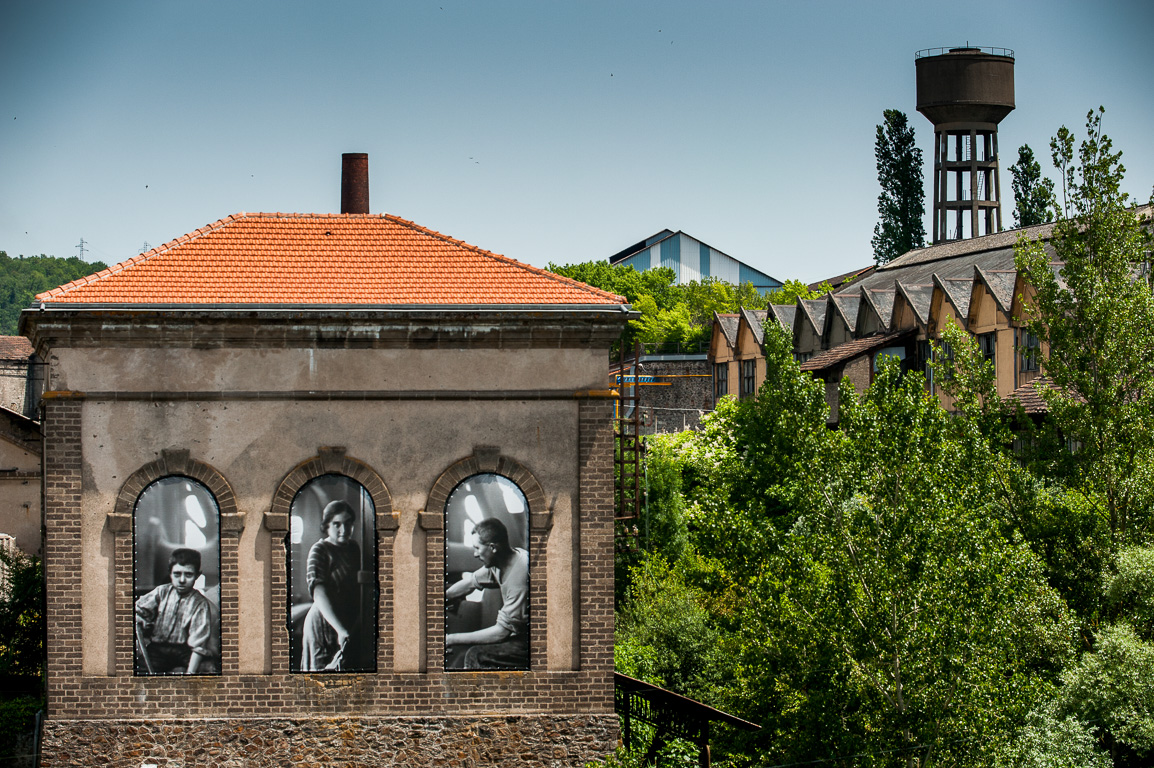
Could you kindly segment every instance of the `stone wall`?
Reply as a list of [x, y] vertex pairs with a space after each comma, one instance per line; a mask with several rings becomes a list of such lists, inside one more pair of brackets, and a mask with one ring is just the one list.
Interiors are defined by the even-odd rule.
[[611, 750], [616, 740], [616, 716], [510, 716], [380, 718], [266, 719], [217, 719], [172, 721], [120, 720], [102, 722], [80, 721], [50, 721], [45, 724], [42, 749], [43, 765], [70, 768], [97, 764], [111, 768], [209, 768], [284, 768], [288, 766], [366, 766], [543, 767], [578, 766]]
[[643, 417], [646, 423], [642, 430], [644, 434], [675, 432], [696, 428], [700, 423], [700, 416], [713, 410], [712, 369], [705, 355], [685, 356], [681, 359], [662, 359], [644, 356], [642, 376], [653, 376], [659, 385], [641, 387], [641, 401]]

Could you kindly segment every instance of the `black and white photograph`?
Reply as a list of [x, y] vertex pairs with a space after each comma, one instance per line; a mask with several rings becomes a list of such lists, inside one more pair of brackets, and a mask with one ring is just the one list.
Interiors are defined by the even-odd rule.
[[220, 673], [220, 561], [219, 510], [215, 499], [205, 486], [191, 478], [175, 476], [154, 481], [141, 494], [135, 506], [133, 523], [134, 563], [134, 670], [137, 675], [203, 675]]
[[298, 493], [290, 507], [290, 532], [287, 540], [289, 572], [290, 669], [296, 672], [371, 672], [376, 670], [377, 584], [375, 509], [367, 490], [356, 481], [342, 475], [324, 475], [307, 483]]
[[525, 496], [518, 486], [507, 478], [494, 474], [479, 474], [462, 481], [449, 496], [445, 510], [446, 572], [445, 669], [529, 669], [529, 591], [528, 506]]

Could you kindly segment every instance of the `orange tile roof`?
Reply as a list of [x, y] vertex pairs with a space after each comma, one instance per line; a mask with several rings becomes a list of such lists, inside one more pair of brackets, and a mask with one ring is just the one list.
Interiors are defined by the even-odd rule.
[[25, 360], [32, 355], [34, 351], [30, 341], [26, 338], [22, 336], [0, 336], [0, 360], [10, 361], [15, 360]]
[[564, 305], [621, 305], [627, 299], [475, 247], [389, 214], [299, 214], [242, 212], [225, 218], [112, 267], [36, 296], [44, 303], [115, 304], [477, 305], [557, 304]]

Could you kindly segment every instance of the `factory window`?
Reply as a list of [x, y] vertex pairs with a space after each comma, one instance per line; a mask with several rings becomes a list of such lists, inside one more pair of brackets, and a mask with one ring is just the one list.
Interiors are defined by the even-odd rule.
[[1024, 372], [1031, 372], [1040, 370], [1040, 345], [1038, 337], [1033, 333], [1021, 328], [1018, 332], [1019, 344], [1019, 371]]
[[993, 363], [995, 362], [996, 348], [996, 333], [991, 332], [977, 335], [977, 340], [980, 352], [984, 359]]
[[740, 360], [740, 396], [742, 399], [750, 397], [755, 393], [755, 381], [756, 359]]
[[184, 476], [165, 476], [147, 485], [137, 499], [133, 511], [134, 670], [136, 675], [161, 675], [220, 674], [220, 511], [215, 497], [202, 483]]
[[716, 402], [724, 396], [728, 394], [728, 363], [718, 363], [713, 365], [713, 375], [714, 401]]

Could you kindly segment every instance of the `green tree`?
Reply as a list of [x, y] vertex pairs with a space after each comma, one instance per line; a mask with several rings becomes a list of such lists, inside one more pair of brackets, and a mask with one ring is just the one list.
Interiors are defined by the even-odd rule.
[[38, 676], [42, 674], [45, 658], [44, 639], [45, 627], [44, 576], [41, 560], [19, 553], [13, 554], [0, 550], [0, 572], [4, 573], [0, 581], [0, 675]]
[[1046, 705], [1030, 715], [1025, 724], [997, 746], [993, 764], [994, 768], [1091, 768], [1111, 768], [1114, 764], [1109, 754], [1099, 749], [1094, 733], [1094, 728], [1072, 716], [1060, 717], [1051, 705]]
[[750, 309], [767, 307], [767, 300], [748, 282], [735, 286], [713, 277], [680, 285], [675, 285], [676, 273], [668, 267], [655, 268], [638, 273], [632, 266], [612, 265], [602, 261], [563, 266], [549, 265], [549, 271], [624, 296], [642, 316], [631, 322], [622, 339], [628, 349], [636, 341], [655, 346], [674, 344], [703, 349], [711, 337], [713, 313], [734, 313], [741, 307]]
[[1063, 126], [1051, 143], [1053, 160], [1061, 176], [1062, 199], [1050, 243], [1052, 257], [1041, 242], [1020, 237], [1015, 249], [1018, 269], [1037, 292], [1028, 306], [1030, 330], [1047, 343], [1042, 367], [1054, 385], [1041, 391], [1058, 431], [1078, 447], [1071, 459], [1074, 471], [1064, 479], [1088, 499], [1100, 501], [1115, 545], [1150, 535], [1154, 488], [1154, 369], [1150, 362], [1154, 343], [1154, 297], [1147, 282], [1137, 278], [1148, 256], [1150, 237], [1121, 187], [1124, 170], [1109, 138], [1102, 131], [1102, 110], [1087, 113], [1086, 136], [1075, 153], [1073, 134]]
[[646, 558], [634, 569], [626, 605], [616, 613], [615, 638], [615, 663], [618, 671], [697, 699], [709, 702], [715, 700], [719, 680], [724, 678], [728, 666], [721, 643], [722, 633], [715, 623], [709, 608], [710, 598], [706, 592], [688, 582], [684, 574], [658, 554]]
[[768, 303], [780, 305], [786, 304], [790, 305], [795, 304], [798, 299], [809, 300], [815, 299], [833, 291], [833, 287], [828, 281], [823, 283], [815, 290], [811, 290], [806, 284], [797, 280], [787, 279], [780, 288], [768, 294]]
[[1054, 182], [1042, 176], [1040, 163], [1035, 159], [1032, 149], [1027, 145], [1022, 145], [1018, 151], [1018, 160], [1010, 167], [1015, 204], [1014, 219], [1016, 227], [1026, 227], [1049, 222], [1053, 220], [1052, 207], [1054, 200]]
[[1117, 765], [1147, 766], [1154, 753], [1154, 643], [1140, 638], [1128, 622], [1104, 625], [1098, 634], [1093, 652], [1086, 653], [1064, 675], [1060, 700], [1063, 712], [1083, 721], [1095, 724], [1102, 730], [1103, 740]]
[[754, 590], [758, 597], [742, 620], [745, 699], [783, 714], [764, 735], [761, 749], [786, 749], [781, 760], [836, 760], [837, 755], [856, 755], [846, 763], [927, 765], [978, 764], [994, 739], [1014, 728], [1050, 693], [1059, 662], [1067, 652], [1072, 623], [1059, 596], [1044, 580], [1042, 562], [1026, 545], [1008, 538], [1003, 531], [1000, 489], [1007, 463], [969, 420], [952, 418], [926, 393], [919, 374], [902, 375], [895, 361], [886, 361], [868, 391], [859, 395], [843, 384], [838, 432], [811, 416], [794, 424], [813, 435], [814, 454], [798, 453], [788, 476], [799, 515]]
[[59, 258], [44, 255], [28, 257], [9, 258], [4, 251], [0, 251], [0, 335], [16, 335], [20, 312], [31, 305], [35, 295], [106, 268], [102, 262], [85, 262], [77, 257]]
[[916, 146], [913, 128], [909, 125], [907, 116], [901, 111], [888, 109], [883, 112], [883, 124], [876, 127], [875, 155], [881, 191], [878, 198], [879, 223], [875, 227], [871, 242], [876, 263], [882, 265], [910, 250], [923, 247], [925, 237], [924, 220], [924, 197], [922, 173], [922, 151]]

